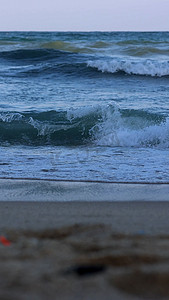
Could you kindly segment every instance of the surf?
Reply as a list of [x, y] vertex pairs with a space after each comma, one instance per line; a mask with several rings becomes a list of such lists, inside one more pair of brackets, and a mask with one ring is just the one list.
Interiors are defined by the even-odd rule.
[[128, 75], [138, 75], [145, 76], [158, 77], [169, 76], [169, 61], [161, 61], [149, 59], [137, 60], [126, 59], [113, 58], [115, 59], [103, 60], [93, 60], [88, 61], [87, 66], [96, 69], [101, 72], [104, 73], [109, 73], [113, 74], [117, 73], [122, 72]]
[[120, 109], [114, 104], [111, 104], [103, 106], [98, 105], [94, 106], [87, 106], [75, 109], [71, 108], [64, 111], [25, 112], [21, 113], [15, 112], [0, 112], [0, 141], [1, 145], [6, 144], [26, 145], [31, 146], [39, 145], [43, 146], [48, 145], [67, 145], [71, 146], [84, 145], [95, 145], [115, 147], [155, 147], [160, 145], [165, 148], [169, 148], [169, 122], [168, 118], [162, 115], [148, 112], [141, 110], [134, 110]]

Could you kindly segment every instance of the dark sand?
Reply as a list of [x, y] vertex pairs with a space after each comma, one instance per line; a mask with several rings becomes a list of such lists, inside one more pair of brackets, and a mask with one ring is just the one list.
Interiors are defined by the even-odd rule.
[[0, 299], [18, 300], [23, 299], [89, 299], [93, 300], [98, 299], [169, 299], [169, 202], [111, 202], [63, 202], [0, 202], [0, 229], [1, 235], [5, 235], [11, 242], [11, 246], [0, 245], [0, 259], [1, 263], [0, 274]]
[[[11, 246], [5, 246], [0, 242], [0, 299], [5, 300], [51, 300], [55, 299], [72, 300], [83, 300], [158, 299], [169, 299], [169, 202], [144, 201], [116, 202], [104, 201], [92, 202], [88, 201], [44, 202], [27, 201], [28, 191], [32, 191], [34, 184], [28, 186], [24, 197], [22, 193], [7, 182], [9, 189], [9, 194], [18, 195], [18, 200], [22, 195], [23, 201], [4, 201], [4, 191], [7, 187], [1, 188], [0, 217], [0, 234], [8, 238], [11, 242]], [[21, 181], [19, 190], [23, 189]]]

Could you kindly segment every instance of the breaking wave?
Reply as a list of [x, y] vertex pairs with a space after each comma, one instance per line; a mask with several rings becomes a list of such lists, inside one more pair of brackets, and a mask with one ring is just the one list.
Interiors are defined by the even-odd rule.
[[127, 74], [152, 76], [153, 77], [155, 76], [160, 77], [165, 76], [169, 76], [169, 61], [162, 61], [144, 60], [140, 61], [128, 60], [122, 60], [115, 59], [108, 61], [100, 60], [92, 61], [88, 61], [88, 67], [96, 68], [98, 70], [102, 72], [106, 72], [114, 74], [114, 73], [123, 72]]
[[[78, 76], [94, 76], [95, 74], [100, 77], [101, 73], [120, 74], [137, 75], [157, 77], [169, 76], [169, 60], [138, 59], [134, 59], [123, 57], [113, 58], [100, 56], [96, 55], [100, 58], [96, 60], [96, 56], [91, 55], [87, 56], [79, 51], [78, 53], [74, 52], [69, 52], [57, 49], [57, 50], [52, 48], [50, 49], [23, 49], [12, 51], [8, 51], [0, 52], [0, 59], [7, 61], [6, 68], [7, 72], [3, 74], [18, 76], [21, 72], [21, 74], [26, 74], [29, 76], [33, 76], [37, 74], [45, 74], [45, 73], [53, 75], [54, 74], [59, 73]], [[57, 42], [58, 49], [61, 42]], [[51, 42], [52, 46], [56, 42]], [[65, 41], [61, 43], [67, 44]], [[100, 41], [98, 47], [101, 46]], [[61, 44], [61, 49], [64, 46]], [[101, 72], [99, 76], [98, 70], [100, 72]]]
[[66, 111], [57, 111], [31, 112], [20, 113], [16, 112], [2, 112], [0, 115], [0, 140], [1, 144], [10, 144], [39, 145], [72, 145], [72, 146], [89, 144], [94, 145], [117, 147], [159, 147], [169, 148], [169, 119], [163, 115], [150, 113], [142, 110], [121, 110], [114, 104], [110, 104], [106, 106], [90, 106], [74, 109], [69, 109]]

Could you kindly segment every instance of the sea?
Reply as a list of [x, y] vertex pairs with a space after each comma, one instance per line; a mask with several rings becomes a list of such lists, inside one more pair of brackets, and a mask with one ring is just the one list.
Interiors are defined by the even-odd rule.
[[0, 32], [0, 178], [20, 178], [80, 181], [127, 182], [135, 182], [164, 183], [169, 182], [169, 32]]

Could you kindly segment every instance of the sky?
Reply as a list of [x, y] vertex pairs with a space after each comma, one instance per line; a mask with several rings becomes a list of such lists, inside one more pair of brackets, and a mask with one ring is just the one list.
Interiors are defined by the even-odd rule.
[[169, 0], [0, 0], [0, 31], [71, 31], [169, 31]]

